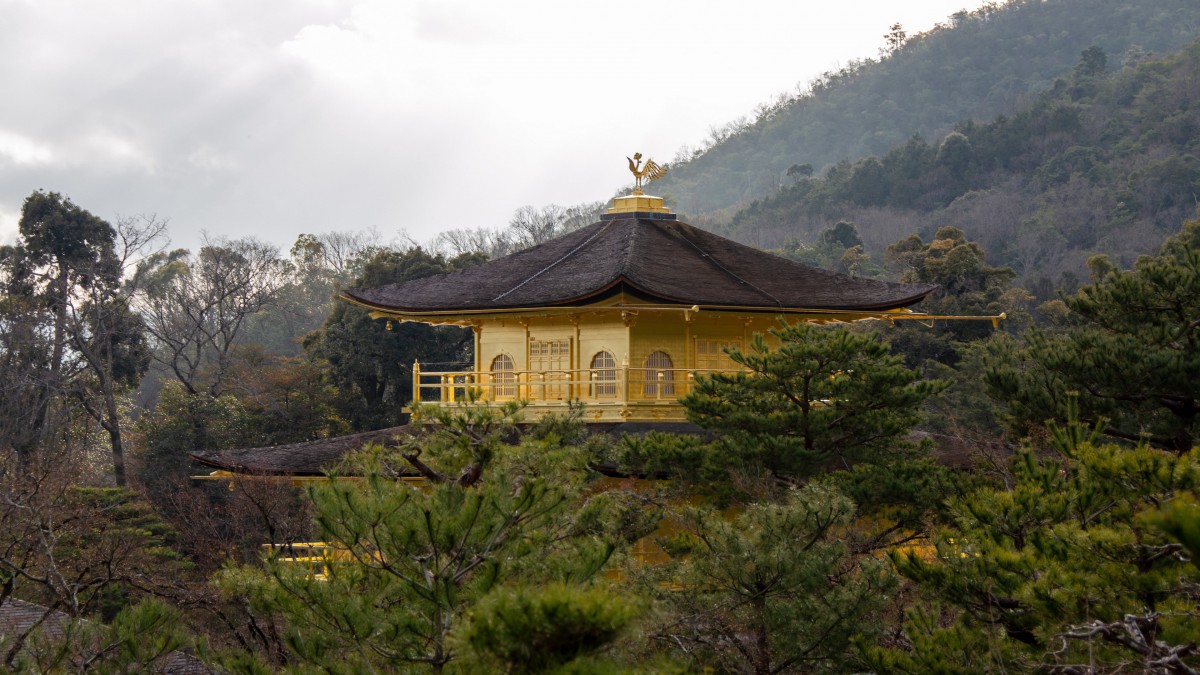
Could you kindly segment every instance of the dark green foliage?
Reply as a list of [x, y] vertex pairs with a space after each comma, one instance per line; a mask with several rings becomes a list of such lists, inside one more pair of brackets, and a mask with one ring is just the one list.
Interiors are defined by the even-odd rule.
[[854, 639], [868, 640], [879, 631], [878, 614], [896, 583], [878, 559], [853, 560], [839, 534], [854, 517], [854, 504], [832, 486], [814, 483], [790, 492], [780, 504], [753, 504], [732, 519], [707, 509], [694, 509], [680, 515], [683, 533], [664, 544], [677, 555], [669, 566], [647, 571], [646, 588], [670, 610], [650, 635], [657, 643], [700, 668], [716, 666], [722, 672], [763, 674], [783, 672], [846, 672], [855, 664], [849, 647]]
[[[429, 433], [390, 449], [373, 447], [352, 460], [363, 480], [333, 479], [310, 490], [321, 539], [331, 547], [324, 567], [326, 579], [316, 580], [303, 569], [271, 559], [266, 574], [250, 569], [228, 570], [221, 583], [234, 595], [246, 594], [258, 612], [281, 615], [289, 622], [285, 638], [292, 660], [331, 672], [423, 668], [438, 672], [461, 657], [452, 636], [466, 625], [469, 611], [491, 593], [503, 593], [506, 583], [533, 584], [555, 582], [577, 586], [591, 582], [613, 552], [616, 542], [593, 529], [577, 527], [576, 522], [597, 522], [589, 502], [585, 505], [586, 457], [579, 448], [561, 445], [552, 432], [514, 445], [506, 444], [520, 406], [497, 408], [481, 406], [454, 412], [422, 411]], [[595, 631], [611, 635], [624, 620], [620, 609], [596, 607], [586, 593], [567, 603], [582, 611], [575, 626], [595, 648], [608, 639]], [[530, 615], [528, 640], [541, 639], [546, 647], [563, 634]], [[519, 653], [499, 654], [490, 639], [480, 638], [481, 658], [523, 659]], [[417, 467], [429, 482], [421, 487], [396, 478]], [[490, 607], [497, 612], [517, 611], [498, 598]], [[560, 650], [557, 656], [543, 652], [547, 665], [569, 655]], [[539, 602], [548, 610], [552, 599], [546, 595]], [[574, 630], [562, 623], [558, 630]]]
[[1077, 395], [1082, 418], [1095, 423], [1103, 419], [1105, 434], [1128, 440], [1144, 438], [1157, 445], [1182, 453], [1191, 449], [1200, 432], [1200, 331], [1200, 218], [1186, 222], [1181, 233], [1168, 239], [1157, 256], [1141, 258], [1132, 270], [1119, 271], [1096, 260], [1093, 268], [1103, 276], [1064, 301], [1071, 311], [1084, 322], [1058, 334], [1042, 331], [1030, 332], [1027, 347], [999, 346], [985, 381], [999, 399], [1007, 401], [1014, 421], [1022, 430], [1050, 419], [1064, 419], [1073, 395]]
[[[86, 620], [67, 620], [61, 624], [61, 636], [40, 629], [28, 637], [12, 664], [16, 672], [77, 672], [100, 673], [161, 672], [169, 662], [176, 663], [180, 656], [171, 654], [189, 642], [180, 612], [158, 600], [148, 600], [121, 610], [108, 624]], [[0, 635], [0, 650], [7, 646]]]
[[[762, 246], [815, 238], [828, 224], [853, 217], [868, 249], [876, 249], [910, 230], [928, 238], [936, 227], [960, 227], [986, 247], [994, 261], [1012, 267], [1027, 286], [1041, 279], [1048, 288], [1037, 295], [1040, 302], [1053, 300], [1068, 274], [1081, 275], [1086, 256], [1099, 250], [1118, 257], [1127, 266], [1137, 253], [1147, 252], [1195, 208], [1195, 195], [1200, 188], [1200, 102], [1191, 77], [1200, 67], [1200, 45], [1194, 43], [1168, 58], [1132, 61], [1111, 74], [1103, 65], [1107, 48], [1092, 46], [1079, 53], [1075, 75], [989, 122], [962, 121], [935, 143], [916, 136], [875, 157], [833, 165], [819, 178], [804, 178], [733, 215], [729, 230], [733, 236]], [[1024, 9], [1070, 3], [1020, 3]], [[833, 268], [836, 260], [815, 261]]]
[[[17, 245], [0, 247], [0, 285], [5, 297], [0, 332], [10, 388], [5, 390], [8, 423], [0, 424], [7, 431], [0, 441], [28, 456], [52, 434], [65, 396], [81, 396], [99, 421], [114, 429], [114, 470], [117, 482], [124, 485], [124, 472], [115, 407], [104, 403], [102, 396], [111, 396], [145, 371], [145, 348], [139, 323], [119, 296], [121, 266], [114, 250], [116, 230], [108, 223], [56, 193], [38, 192], [26, 198], [18, 226], [20, 239]], [[82, 364], [87, 375], [78, 374]]]
[[[940, 287], [934, 296], [922, 303], [921, 310], [930, 314], [956, 316], [993, 316], [1013, 311], [1013, 297], [1008, 293], [1015, 274], [1010, 268], [998, 268], [985, 263], [985, 251], [977, 242], [969, 241], [960, 229], [947, 226], [939, 229], [927, 245], [915, 234], [888, 246], [884, 260], [890, 268], [900, 273], [901, 280], [908, 283], [932, 283]], [[895, 350], [904, 355], [909, 364], [920, 365], [930, 359], [951, 365], [955, 364], [959, 357], [957, 342], [988, 337], [995, 330], [989, 321], [947, 321], [936, 323], [931, 327], [903, 323], [888, 336]], [[1018, 317], [1014, 316], [1005, 322], [1005, 327], [1012, 329]]]
[[559, 584], [544, 587], [501, 589], [485, 598], [472, 609], [470, 621], [459, 636], [462, 646], [470, 652], [468, 667], [518, 674], [556, 672], [565, 665], [589, 656], [608, 645], [635, 619], [639, 612], [635, 604], [603, 587], [587, 589]]
[[[436, 327], [408, 322], [392, 324], [389, 331], [385, 322], [372, 319], [365, 309], [341, 301], [337, 304], [321, 328], [304, 339], [304, 347], [309, 354], [328, 361], [331, 380], [341, 393], [341, 414], [355, 430], [373, 429], [400, 424], [401, 408], [412, 399], [412, 365], [417, 359], [435, 369], [451, 370], [470, 361], [471, 331], [452, 327]], [[388, 250], [380, 251], [364, 266], [362, 275], [351, 287], [374, 287], [452, 271], [481, 262], [479, 256], [469, 254], [450, 260], [414, 248], [403, 252]]]
[[[1008, 669], [1061, 668], [1084, 663], [1104, 671], [1133, 663], [1147, 670], [1155, 660], [1168, 658], [1171, 650], [1198, 640], [1196, 568], [1162, 531], [1188, 503], [1178, 500], [1200, 483], [1200, 464], [1195, 451], [1180, 455], [1142, 446], [1134, 448], [1098, 444], [1099, 434], [1076, 424], [1051, 428], [1055, 455], [1040, 457], [1026, 448], [1013, 460], [1011, 488], [985, 488], [948, 502], [954, 526], [940, 533], [935, 557], [894, 554], [893, 559], [901, 573], [918, 583], [924, 595], [948, 608], [954, 623], [932, 621], [928, 614], [915, 613], [909, 621], [912, 651], [877, 652], [877, 669], [900, 672], [940, 672], [969, 653], [973, 670], [995, 672]], [[1196, 657], [1183, 650], [1183, 662], [1196, 666]]]
[[814, 245], [809, 246], [798, 240], [788, 240], [781, 249], [771, 252], [802, 263], [828, 269], [832, 269], [854, 276], [880, 277], [884, 270], [872, 261], [865, 251], [863, 242], [854, 223], [847, 221], [840, 221], [835, 225], [820, 232]]
[[[86, 285], [94, 282], [114, 283], [120, 271], [113, 250], [116, 233], [112, 226], [57, 193], [48, 193], [38, 191], [29, 196], [24, 203], [18, 228], [21, 236], [21, 252], [25, 257], [25, 270], [31, 275], [25, 281], [35, 283], [51, 283], [52, 291], [46, 302], [53, 308], [60, 307], [67, 301], [65, 293], [71, 286]], [[38, 269], [48, 269], [49, 276], [38, 273]]]
[[141, 416], [136, 424], [136, 430], [141, 436], [141, 480], [152, 494], [172, 491], [185, 482], [195, 466], [188, 457], [188, 453], [256, 446], [264, 443], [254, 426], [252, 415], [237, 398], [229, 394], [214, 397], [204, 393], [188, 394], [179, 383], [169, 383], [161, 392], [158, 403], [153, 410]]
[[720, 433], [718, 461], [725, 466], [763, 469], [774, 475], [798, 478], [809, 477], [832, 466], [845, 467], [847, 462], [887, 462], [890, 453], [903, 454], [905, 447], [902, 437], [919, 421], [923, 400], [943, 387], [940, 383], [921, 380], [874, 337], [839, 328], [826, 328], [804, 323], [784, 324], [770, 332], [781, 342], [778, 350], [771, 350], [759, 335], [748, 352], [732, 352], [731, 358], [751, 372], [697, 377], [695, 390], [683, 399], [689, 419], [701, 426]]
[[864, 243], [853, 223], [841, 221], [833, 227], [822, 232], [821, 237], [822, 242], [826, 244], [835, 244], [839, 245], [844, 249], [860, 246]]

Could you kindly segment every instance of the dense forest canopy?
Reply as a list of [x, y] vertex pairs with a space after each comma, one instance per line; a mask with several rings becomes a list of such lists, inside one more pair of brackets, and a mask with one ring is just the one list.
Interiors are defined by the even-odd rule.
[[1109, 74], [1105, 52], [1097, 46], [1084, 49], [1071, 73], [1009, 114], [984, 123], [962, 122], [940, 139], [913, 137], [880, 156], [834, 165], [818, 176], [798, 176], [778, 192], [735, 213], [726, 233], [761, 245], [779, 247], [791, 240], [816, 244], [818, 233], [840, 221], [854, 222], [867, 250], [878, 255], [884, 246], [913, 230], [926, 237], [940, 226], [956, 226], [982, 243], [994, 262], [1013, 267], [1027, 285], [1043, 278], [1058, 284], [1063, 274], [1085, 276], [1087, 258], [1097, 253], [1108, 254], [1127, 267], [1139, 254], [1151, 252], [1195, 210], [1200, 189], [1200, 106], [1200, 43], [1195, 42], [1166, 58], [1144, 57]]
[[655, 187], [674, 209], [701, 225], [708, 217], [722, 223], [737, 207], [767, 195], [789, 182], [789, 167], [810, 165], [818, 171], [842, 161], [883, 154], [915, 135], [938, 140], [963, 121], [985, 122], [1014, 110], [1072, 72], [1081, 52], [1095, 45], [1109, 55], [1109, 69], [1116, 69], [1150, 54], [1169, 54], [1196, 38], [1200, 25], [1200, 6], [1188, 0], [1015, 0], [1005, 3], [990, 3], [973, 12], [960, 12], [928, 33], [910, 36], [896, 49], [887, 48], [881, 58], [854, 62], [759, 107], [753, 118], [714, 128], [703, 149], [682, 148], [672, 165], [670, 174]]

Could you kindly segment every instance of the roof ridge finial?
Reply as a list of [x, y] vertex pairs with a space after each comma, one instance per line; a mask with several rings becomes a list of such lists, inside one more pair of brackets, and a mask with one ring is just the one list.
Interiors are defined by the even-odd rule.
[[632, 157], [627, 157], [629, 169], [635, 178], [635, 186], [630, 195], [614, 197], [612, 206], [601, 217], [601, 221], [628, 217], [659, 220], [675, 220], [675, 216], [665, 205], [662, 197], [646, 195], [643, 189], [644, 184], [661, 178], [667, 174], [668, 165], [661, 165], [647, 157], [643, 165], [643, 153], [635, 152]]
[[661, 165], [647, 157], [644, 168], [641, 164], [642, 153], [636, 151], [632, 158], [628, 157], [629, 169], [635, 178], [635, 186], [632, 193], [634, 195], [644, 195], [643, 188], [644, 184], [661, 178], [666, 175], [668, 169], [668, 165]]

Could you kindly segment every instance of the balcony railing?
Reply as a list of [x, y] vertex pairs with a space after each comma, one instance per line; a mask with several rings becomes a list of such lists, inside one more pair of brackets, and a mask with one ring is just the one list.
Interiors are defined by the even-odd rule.
[[718, 372], [733, 373], [739, 371], [725, 370], [695, 370], [640, 368], [628, 367], [532, 371], [422, 371], [419, 364], [414, 364], [413, 375], [414, 403], [452, 404], [470, 399], [489, 401], [526, 400], [532, 405], [566, 403], [574, 399], [590, 404], [675, 403], [693, 390], [696, 375]]

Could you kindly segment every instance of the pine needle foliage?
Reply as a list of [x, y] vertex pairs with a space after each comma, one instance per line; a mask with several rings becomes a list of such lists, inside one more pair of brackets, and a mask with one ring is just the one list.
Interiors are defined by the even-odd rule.
[[[354, 458], [361, 479], [333, 477], [309, 491], [321, 540], [329, 547], [324, 559], [316, 562], [323, 575], [272, 556], [264, 572], [246, 568], [227, 570], [220, 582], [228, 593], [247, 596], [256, 612], [284, 618], [289, 659], [301, 669], [337, 673], [380, 672], [459, 672], [464, 649], [473, 650], [477, 660], [527, 663], [513, 672], [535, 672], [533, 656], [500, 650], [491, 638], [480, 637], [483, 624], [474, 624], [475, 642], [456, 639], [476, 607], [493, 593], [512, 599], [510, 587], [562, 583], [586, 592], [619, 545], [607, 523], [620, 521], [619, 503], [595, 498], [585, 490], [591, 477], [581, 448], [563, 444], [559, 433], [539, 433], [513, 438], [521, 406], [477, 405], [455, 411], [425, 410], [421, 416], [427, 432], [394, 448], [374, 447]], [[566, 614], [540, 610], [526, 615], [520, 640], [553, 642], [572, 632], [588, 638], [588, 649], [578, 649], [573, 656], [586, 656], [615, 636], [625, 619], [618, 603], [609, 617], [585, 596], [562, 596], [556, 606]], [[504, 614], [518, 611], [496, 598], [481, 611]], [[546, 664], [570, 661], [563, 645], [558, 655], [542, 654]], [[414, 481], [414, 460], [424, 467]], [[568, 613], [577, 621], [572, 625], [561, 624]], [[557, 420], [550, 425], [562, 429], [565, 421]]]
[[873, 652], [877, 669], [893, 672], [949, 672], [966, 663], [979, 672], [1043, 669], [1055, 672], [1189, 672], [1200, 664], [1192, 646], [1200, 639], [1196, 567], [1172, 535], [1185, 536], [1179, 510], [1193, 514], [1191, 496], [1200, 484], [1200, 452], [1172, 453], [1143, 444], [1130, 448], [1102, 442], [1099, 429], [1075, 423], [1051, 426], [1054, 455], [1040, 456], [1026, 448], [1013, 459], [1014, 484], [1010, 489], [986, 488], [948, 502], [954, 525], [940, 534], [935, 555], [892, 554], [899, 573], [914, 581], [934, 605], [911, 615], [907, 626], [911, 649]]
[[689, 419], [703, 428], [720, 432], [719, 459], [726, 465], [757, 466], [777, 476], [807, 478], [833, 465], [842, 469], [852, 462], [878, 460], [907, 448], [902, 438], [920, 420], [920, 409], [926, 398], [944, 388], [941, 382], [923, 380], [874, 337], [842, 328], [783, 322], [770, 331], [780, 344], [773, 350], [761, 334], [756, 336], [748, 351], [732, 350], [729, 357], [749, 372], [697, 376], [695, 390], [682, 400]]
[[1050, 418], [1064, 421], [1069, 404], [1076, 399], [1082, 419], [1094, 423], [1104, 417], [1104, 433], [1114, 438], [1137, 442], [1140, 438], [1178, 453], [1187, 453], [1200, 438], [1200, 218], [1187, 221], [1179, 234], [1167, 239], [1157, 256], [1143, 256], [1131, 270], [1122, 271], [1104, 260], [1093, 261], [1095, 281], [1064, 301], [1081, 323], [1062, 334], [1031, 331], [1026, 348], [1000, 350], [985, 378], [996, 398], [1008, 401], [1014, 425], [1025, 430]]
[[665, 618], [651, 633], [652, 640], [701, 668], [714, 667], [720, 672], [762, 675], [786, 672], [845, 672], [855, 663], [851, 641], [871, 638], [880, 626], [876, 618], [895, 586], [895, 578], [875, 557], [854, 561], [843, 538], [855, 515], [854, 503], [830, 484], [813, 483], [792, 491], [779, 503], [755, 503], [733, 518], [709, 508], [691, 508], [679, 516], [683, 532], [664, 542], [676, 561], [647, 575], [647, 590], [667, 607]]

